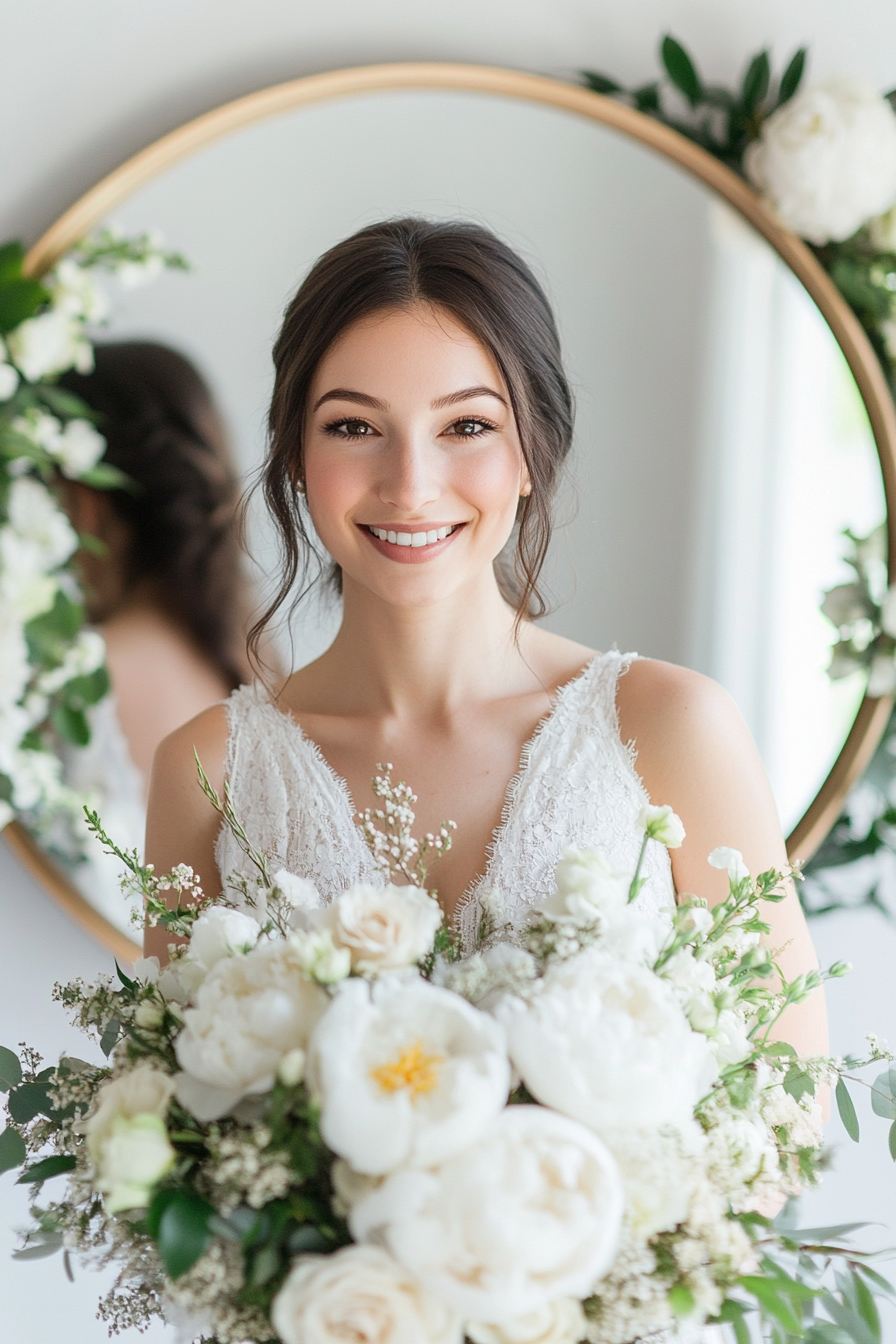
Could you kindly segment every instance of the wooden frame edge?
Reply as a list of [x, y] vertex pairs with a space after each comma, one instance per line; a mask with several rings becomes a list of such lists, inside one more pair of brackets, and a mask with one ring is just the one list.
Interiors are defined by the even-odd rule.
[[[434, 62], [376, 64], [334, 70], [271, 86], [222, 105], [163, 136], [113, 170], [63, 213], [28, 252], [25, 265], [29, 274], [40, 275], [132, 193], [161, 172], [229, 134], [285, 112], [334, 99], [388, 91], [423, 89], [490, 94], [553, 107], [611, 127], [676, 163], [720, 195], [760, 233], [795, 274], [818, 307], [842, 349], [866, 407], [880, 461], [887, 511], [889, 572], [896, 575], [896, 410], [880, 365], [861, 324], [805, 243], [783, 227], [746, 181], [707, 152], [672, 129], [624, 105], [582, 87], [548, 77], [500, 67]], [[791, 859], [809, 859], [835, 821], [847, 793], [867, 765], [885, 729], [893, 700], [864, 699], [843, 748], [816, 796], [786, 841]], [[5, 833], [13, 850], [79, 924], [119, 954], [132, 959], [136, 947], [94, 909], [18, 823], [11, 823]]]

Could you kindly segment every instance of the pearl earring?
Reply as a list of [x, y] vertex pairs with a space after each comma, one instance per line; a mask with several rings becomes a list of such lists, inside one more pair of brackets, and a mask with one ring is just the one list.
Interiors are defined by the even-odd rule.
[[526, 498], [530, 496], [532, 491], [531, 483], [528, 484], [521, 490], [520, 495], [521, 498]]

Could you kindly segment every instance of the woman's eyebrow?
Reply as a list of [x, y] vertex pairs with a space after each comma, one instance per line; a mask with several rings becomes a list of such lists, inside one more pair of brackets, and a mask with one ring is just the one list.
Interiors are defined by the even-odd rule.
[[489, 396], [499, 401], [502, 405], [507, 406], [506, 398], [493, 389], [483, 385], [464, 389], [433, 401], [431, 407], [434, 411], [470, 399], [481, 396]]
[[368, 394], [344, 388], [334, 388], [322, 395], [314, 405], [313, 412], [326, 402], [333, 400], [347, 401], [366, 406], [384, 412], [389, 410], [388, 404]]

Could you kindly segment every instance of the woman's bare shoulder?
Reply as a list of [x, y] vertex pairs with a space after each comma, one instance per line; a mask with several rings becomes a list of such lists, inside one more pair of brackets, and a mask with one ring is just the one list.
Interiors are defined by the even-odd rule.
[[163, 780], [170, 786], [189, 784], [194, 787], [197, 779], [197, 757], [214, 788], [220, 793], [223, 787], [229, 727], [226, 709], [223, 704], [216, 704], [206, 709], [165, 737], [156, 750], [153, 766], [153, 783]]

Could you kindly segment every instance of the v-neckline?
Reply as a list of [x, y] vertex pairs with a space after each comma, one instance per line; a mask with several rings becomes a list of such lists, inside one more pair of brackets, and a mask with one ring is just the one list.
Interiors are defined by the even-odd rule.
[[[462, 912], [486, 884], [496, 853], [519, 801], [524, 784], [529, 772], [533, 754], [550, 728], [556, 723], [559, 712], [571, 691], [585, 681], [605, 655], [595, 654], [578, 672], [555, 690], [550, 708], [539, 721], [520, 749], [518, 768], [506, 786], [500, 817], [485, 851], [485, 863], [481, 873], [476, 874], [456, 902], [447, 920], [456, 930]], [[320, 745], [308, 735], [292, 712], [275, 704], [269, 693], [265, 690], [268, 706], [289, 725], [302, 749], [306, 752], [320, 772], [335, 789], [346, 809], [351, 833], [366, 855], [370, 853], [361, 838], [355, 819], [358, 814], [347, 780], [337, 772], [326, 758]]]

